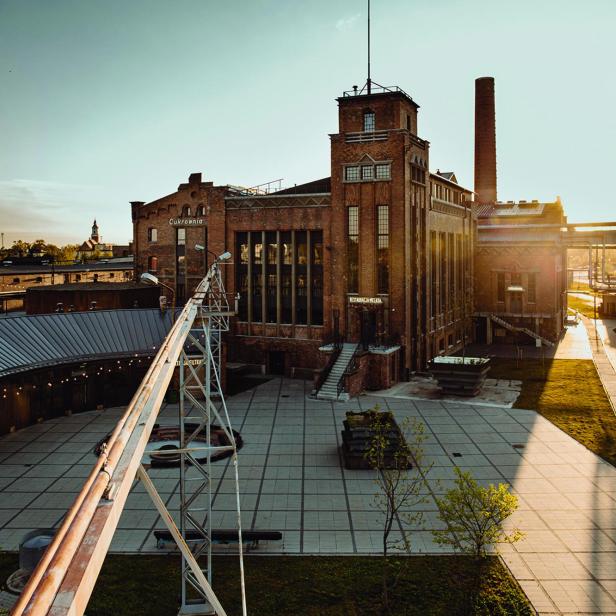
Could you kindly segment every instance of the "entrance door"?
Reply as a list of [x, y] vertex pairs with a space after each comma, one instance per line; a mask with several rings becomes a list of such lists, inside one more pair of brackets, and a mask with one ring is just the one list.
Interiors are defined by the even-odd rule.
[[361, 310], [361, 318], [360, 341], [362, 348], [366, 349], [371, 345], [375, 344], [376, 340], [377, 320], [375, 311], [369, 310]]
[[268, 353], [269, 373], [271, 374], [284, 375], [285, 371], [285, 353], [280, 351], [271, 351]]

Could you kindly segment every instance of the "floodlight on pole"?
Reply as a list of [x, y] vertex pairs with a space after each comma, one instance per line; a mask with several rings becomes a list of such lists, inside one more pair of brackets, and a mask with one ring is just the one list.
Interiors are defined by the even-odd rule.
[[175, 321], [175, 308], [176, 304], [175, 299], [176, 298], [175, 291], [172, 287], [160, 281], [158, 277], [148, 272], [141, 273], [140, 280], [145, 283], [153, 285], [163, 287], [170, 291], [172, 299], [172, 310], [171, 319], [172, 325]]

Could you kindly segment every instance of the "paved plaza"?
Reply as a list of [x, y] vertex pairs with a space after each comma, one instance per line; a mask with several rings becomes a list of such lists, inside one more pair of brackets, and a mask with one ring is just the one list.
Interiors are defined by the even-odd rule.
[[[342, 467], [338, 449], [345, 411], [379, 405], [394, 412], [396, 418], [414, 417], [425, 423], [427, 438], [424, 447], [427, 463], [433, 463], [425, 498], [423, 527], [412, 529], [412, 551], [437, 554], [444, 549], [433, 543], [430, 530], [438, 525], [434, 497], [452, 486], [454, 464], [471, 471], [482, 483], [509, 481], [521, 502], [512, 522], [527, 534], [523, 541], [504, 550], [504, 559], [540, 613], [616, 613], [616, 470], [533, 411], [466, 404], [364, 396], [343, 404], [309, 399], [310, 382], [278, 378], [228, 399], [231, 420], [246, 441], [239, 457], [244, 527], [282, 530], [284, 541], [261, 544], [258, 552], [320, 554], [362, 554], [379, 552], [380, 523], [378, 514], [371, 506], [375, 489], [372, 471], [349, 471]], [[93, 445], [112, 428], [123, 409], [110, 409], [65, 417], [39, 424], [0, 439], [0, 550], [16, 550], [21, 537], [30, 529], [58, 525], [93, 463]], [[112, 544], [112, 552], [158, 552], [152, 531], [163, 527], [141, 485], [134, 486]], [[234, 486], [228, 460], [215, 463], [214, 524], [219, 527], [234, 527]], [[151, 474], [171, 510], [178, 507], [178, 469], [151, 470]], [[161, 412], [161, 423], [173, 422], [178, 408], [169, 405]]]

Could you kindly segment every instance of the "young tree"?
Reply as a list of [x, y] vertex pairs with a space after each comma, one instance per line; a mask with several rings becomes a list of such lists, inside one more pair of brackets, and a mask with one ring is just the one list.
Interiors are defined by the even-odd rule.
[[[391, 603], [390, 594], [397, 584], [403, 569], [403, 562], [392, 563], [391, 552], [397, 550], [409, 553], [411, 548], [410, 527], [420, 525], [423, 515], [421, 511], [413, 510], [414, 506], [426, 501], [426, 497], [422, 495], [421, 489], [425, 482], [425, 475], [432, 466], [422, 468], [423, 454], [422, 444], [425, 439], [423, 424], [416, 420], [404, 420], [399, 429], [390, 412], [380, 412], [378, 405], [369, 411], [371, 435], [369, 448], [365, 455], [367, 461], [376, 472], [375, 483], [378, 489], [374, 498], [374, 506], [382, 515], [383, 528], [382, 533], [382, 554], [383, 558], [382, 579], [382, 600], [385, 613], [391, 614]], [[401, 530], [400, 534], [392, 533], [397, 524]]]
[[489, 549], [503, 543], [515, 543], [524, 536], [517, 528], [507, 533], [502, 524], [518, 508], [518, 498], [510, 493], [507, 485], [502, 483], [497, 486], [491, 484], [487, 487], [483, 487], [472, 477], [471, 473], [455, 466], [456, 477], [455, 481], [456, 487], [451, 489], [441, 498], [436, 498], [439, 519], [447, 525], [445, 529], [432, 531], [435, 541], [443, 545], [450, 545], [460, 552], [471, 554], [478, 560], [486, 556]]

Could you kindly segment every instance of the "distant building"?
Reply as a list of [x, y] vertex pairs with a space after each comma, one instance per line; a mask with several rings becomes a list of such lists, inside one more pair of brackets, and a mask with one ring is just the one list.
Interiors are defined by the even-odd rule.
[[7, 259], [0, 263], [0, 311], [6, 312], [23, 310], [25, 294], [28, 288], [50, 285], [81, 283], [116, 282], [129, 282], [133, 280], [133, 258], [123, 258], [104, 262], [92, 262], [57, 266], [53, 263], [31, 263], [25, 264], [15, 259]]
[[562, 231], [567, 222], [559, 197], [553, 203], [497, 201], [497, 185], [494, 81], [491, 76], [476, 79], [475, 140], [475, 184], [476, 202], [474, 209], [477, 219], [477, 240], [475, 250], [475, 278], [474, 282], [477, 340], [483, 342], [505, 342], [528, 343], [537, 340], [543, 344], [555, 343], [562, 333], [567, 309], [567, 280], [566, 245]]
[[553, 203], [525, 202], [499, 202], [477, 206], [478, 234], [475, 256], [475, 306], [478, 319], [477, 340], [487, 342], [532, 342], [532, 336], [514, 328], [524, 328], [552, 342], [557, 341], [563, 329], [567, 308], [567, 284], [566, 247], [561, 230], [566, 223], [562, 202], [558, 199]]
[[[81, 260], [90, 260], [104, 258], [110, 258], [114, 256], [113, 251], [113, 245], [109, 243], [103, 243], [100, 235], [99, 234], [99, 228], [95, 219], [92, 226], [91, 235], [89, 239], [82, 243], [77, 252], [77, 258]], [[129, 255], [121, 255], [125, 257]]]

